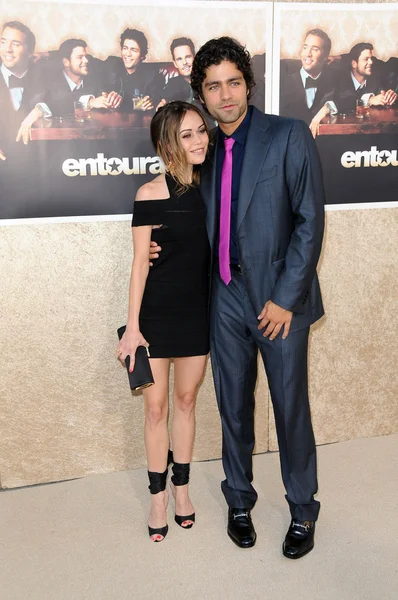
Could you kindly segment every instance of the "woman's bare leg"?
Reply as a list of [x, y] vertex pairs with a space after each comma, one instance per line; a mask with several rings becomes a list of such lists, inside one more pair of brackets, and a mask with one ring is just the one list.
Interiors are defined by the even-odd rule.
[[[172, 428], [173, 456], [176, 463], [191, 463], [193, 445], [195, 432], [195, 410], [196, 398], [199, 386], [203, 377], [206, 363], [206, 356], [174, 358], [174, 411]], [[183, 516], [192, 514], [194, 510], [188, 494], [188, 485], [172, 486], [173, 493], [176, 501], [176, 514]]]
[[[148, 469], [149, 472], [163, 473], [167, 467], [167, 459], [169, 447], [168, 418], [169, 371], [170, 359], [149, 359], [155, 383], [143, 391], [145, 403], [145, 422], [144, 435]], [[153, 528], [165, 527], [167, 520], [166, 514], [168, 501], [168, 492], [166, 490], [155, 494], [151, 494], [151, 508], [148, 521], [148, 525]]]

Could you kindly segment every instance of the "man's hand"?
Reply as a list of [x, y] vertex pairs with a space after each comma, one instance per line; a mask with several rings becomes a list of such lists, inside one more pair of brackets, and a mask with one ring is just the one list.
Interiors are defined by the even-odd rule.
[[151, 98], [149, 96], [145, 96], [142, 100], [142, 103], [140, 109], [144, 111], [154, 109]]
[[156, 111], [160, 108], [166, 105], [166, 103], [167, 103], [165, 99], [161, 99], [159, 103], [156, 107]]
[[90, 98], [89, 103], [88, 101], [88, 106], [91, 110], [92, 108], [101, 109], [108, 109], [110, 108], [106, 93], [102, 93], [101, 96], [94, 98]]
[[16, 141], [22, 140], [25, 145], [29, 144], [30, 139], [30, 135], [32, 126], [38, 118], [39, 119], [42, 115], [42, 113], [38, 107], [35, 107], [22, 122], [17, 134]]
[[107, 100], [108, 104], [108, 108], [115, 109], [119, 107], [122, 102], [123, 98], [121, 95], [114, 91], [112, 91], [108, 93], [104, 92], [102, 94]]
[[0, 148], [0, 160], [1, 160], [5, 161], [6, 159], [6, 157], [3, 151]]
[[90, 98], [89, 103], [88, 101], [88, 106], [90, 109], [94, 108], [99, 109], [103, 108], [108, 110], [109, 106], [107, 98], [107, 94], [103, 93], [100, 97], [94, 98]]
[[378, 95], [371, 96], [369, 99], [369, 105], [374, 106], [390, 106], [395, 103], [397, 98], [397, 94], [391, 89], [387, 91], [382, 90]]
[[382, 90], [381, 93], [384, 97], [384, 105], [389, 106], [390, 106], [396, 102], [397, 98], [397, 93], [396, 93], [391, 89], [387, 91]]
[[283, 325], [284, 329], [282, 339], [286, 339], [289, 333], [293, 313], [292, 312], [281, 307], [269, 300], [265, 304], [258, 318], [260, 322], [258, 329], [259, 330], [266, 328], [263, 334], [264, 337], [268, 337], [271, 341], [278, 335]]
[[384, 95], [385, 94], [381, 93], [380, 94], [372, 96], [369, 99], [369, 105], [374, 106], [384, 106], [385, 102], [384, 101]]
[[151, 241], [150, 244], [149, 256], [150, 266], [153, 266], [153, 260], [158, 258], [159, 256], [159, 252], [162, 250], [160, 246], [159, 247], [155, 241]]
[[313, 118], [309, 126], [309, 127], [314, 138], [315, 139], [318, 133], [318, 131], [319, 125], [322, 119], [327, 116], [330, 112], [330, 110], [327, 105], [324, 105], [317, 113]]

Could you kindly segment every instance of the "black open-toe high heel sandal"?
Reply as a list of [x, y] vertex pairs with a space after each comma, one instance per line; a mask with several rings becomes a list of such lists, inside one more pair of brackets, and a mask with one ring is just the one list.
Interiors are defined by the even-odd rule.
[[[188, 484], [189, 482], [190, 467], [190, 463], [177, 463], [172, 460], [173, 464], [172, 468], [173, 474], [171, 478], [172, 483], [177, 487]], [[193, 514], [187, 516], [183, 516], [175, 514], [175, 522], [184, 529], [190, 529], [193, 525], [195, 521], [195, 513], [191, 513]], [[188, 521], [192, 521], [185, 525], [183, 524]]]
[[[151, 494], [156, 494], [165, 490], [168, 471], [168, 467], [163, 473], [151, 472], [148, 471], [149, 483], [150, 481], [149, 489]], [[151, 541], [158, 542], [163, 541], [166, 536], [168, 532], [168, 527], [167, 523], [164, 527], [158, 528], [153, 528], [148, 525], [148, 530], [150, 538], [152, 539], [152, 536], [162, 536], [161, 539], [154, 539]]]

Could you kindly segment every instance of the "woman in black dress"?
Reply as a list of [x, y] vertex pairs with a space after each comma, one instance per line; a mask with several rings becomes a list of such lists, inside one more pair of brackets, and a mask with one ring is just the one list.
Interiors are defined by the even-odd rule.
[[[132, 371], [136, 349], [140, 344], [149, 347], [150, 361], [155, 383], [143, 391], [145, 403], [145, 442], [152, 503], [148, 522], [149, 534], [153, 541], [162, 541], [167, 533], [166, 515], [168, 500], [166, 485], [168, 465], [172, 461], [172, 492], [175, 499], [175, 520], [182, 527], [191, 528], [196, 517], [188, 493], [189, 470], [195, 430], [195, 401], [199, 385], [203, 377], [209, 347], [208, 334], [208, 295], [210, 250], [206, 231], [204, 207], [199, 190], [199, 169], [206, 156], [209, 140], [207, 127], [199, 110], [186, 102], [172, 102], [158, 110], [151, 123], [151, 136], [155, 149], [167, 167], [167, 172], [142, 186], [137, 192], [132, 223], [134, 254], [131, 277], [127, 328], [118, 348], [120, 360], [130, 355]], [[169, 452], [168, 416], [169, 406], [169, 372], [170, 358], [174, 358], [174, 375], [172, 439], [173, 453]], [[162, 247], [161, 256], [150, 269], [148, 260], [151, 239]]]

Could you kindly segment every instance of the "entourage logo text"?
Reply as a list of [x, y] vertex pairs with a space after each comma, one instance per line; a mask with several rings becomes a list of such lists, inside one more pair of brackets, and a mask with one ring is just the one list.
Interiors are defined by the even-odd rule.
[[378, 150], [376, 146], [372, 146], [370, 151], [355, 151], [357, 152], [349, 151], [345, 152], [341, 157], [341, 163], [344, 168], [361, 167], [377, 167], [398, 166], [397, 154], [398, 150]]
[[119, 157], [106, 158], [103, 153], [98, 153], [96, 158], [86, 158], [80, 159], [68, 158], [62, 164], [62, 171], [67, 177], [86, 176], [103, 176], [112, 175], [114, 176], [122, 174], [129, 175], [144, 175], [148, 173], [153, 175], [157, 175], [164, 172], [164, 164], [158, 156], [148, 157], [129, 157], [117, 158]]

